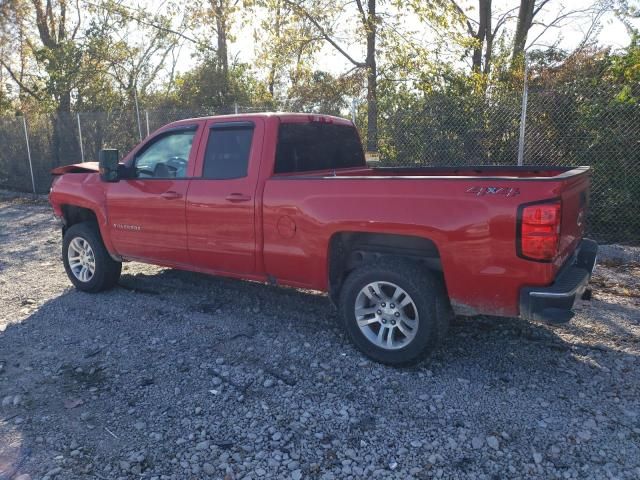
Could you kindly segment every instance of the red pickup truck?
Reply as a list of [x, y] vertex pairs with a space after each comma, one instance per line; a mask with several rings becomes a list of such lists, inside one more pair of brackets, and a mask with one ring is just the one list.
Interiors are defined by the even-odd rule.
[[589, 167], [455, 167], [368, 168], [357, 131], [351, 121], [324, 115], [267, 113], [191, 119], [174, 122], [156, 131], [120, 161], [116, 150], [102, 150], [99, 163], [86, 163], [55, 168], [49, 201], [63, 224], [63, 262], [71, 282], [82, 291], [97, 292], [117, 285], [123, 261], [132, 260], [206, 273], [325, 291], [337, 306], [351, 340], [362, 352], [378, 361], [399, 366], [422, 359], [445, 336], [451, 314], [514, 316], [557, 323], [571, 319], [574, 300], [585, 291], [596, 259], [597, 245], [583, 236], [590, 180]]

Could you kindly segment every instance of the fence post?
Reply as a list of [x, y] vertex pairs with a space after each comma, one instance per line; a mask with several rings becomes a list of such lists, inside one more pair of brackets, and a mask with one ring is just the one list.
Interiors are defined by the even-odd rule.
[[149, 120], [148, 110], [145, 110], [146, 129], [147, 133], [147, 137], [150, 135]]
[[143, 140], [142, 133], [139, 108], [137, 94], [137, 85], [134, 90], [134, 96], [136, 112], [137, 122], [139, 133], [139, 137], [141, 142]]
[[524, 153], [525, 135], [527, 114], [528, 92], [528, 72], [529, 70], [527, 54], [525, 52], [524, 59], [524, 76], [522, 100], [521, 112], [519, 141], [518, 148], [518, 166], [522, 166], [524, 161]]
[[33, 193], [36, 194], [36, 189], [34, 176], [30, 148], [26, 119], [26, 116], [23, 115], [23, 123], [26, 143], [28, 159], [30, 171]]
[[234, 102], [234, 111], [237, 116], [238, 113], [238, 106], [237, 102]]
[[85, 162], [84, 152], [83, 145], [83, 139], [82, 134], [80, 116], [78, 111], [77, 116], [77, 120], [79, 135], [79, 142], [81, 154], [81, 158], [83, 163]]

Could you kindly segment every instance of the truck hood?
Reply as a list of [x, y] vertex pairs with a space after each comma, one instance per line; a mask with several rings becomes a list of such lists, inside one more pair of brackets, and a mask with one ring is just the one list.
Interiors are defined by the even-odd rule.
[[68, 173], [90, 173], [99, 171], [99, 167], [98, 162], [83, 162], [85, 163], [80, 163], [58, 167], [51, 171], [52, 175], [62, 175]]

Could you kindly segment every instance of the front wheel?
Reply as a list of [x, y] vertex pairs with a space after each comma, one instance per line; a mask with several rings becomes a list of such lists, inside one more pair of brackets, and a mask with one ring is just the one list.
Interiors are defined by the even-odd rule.
[[399, 366], [416, 363], [426, 357], [446, 335], [451, 315], [451, 311], [442, 282], [427, 270], [403, 258], [384, 258], [374, 263], [365, 265], [350, 273], [343, 286], [340, 298], [340, 312], [347, 331], [355, 346], [370, 358], [382, 363]]
[[116, 285], [121, 273], [121, 263], [112, 259], [103, 243], [97, 225], [87, 222], [71, 225], [64, 235], [62, 253], [65, 270], [70, 280], [77, 289], [88, 292], [97, 292], [109, 289]]

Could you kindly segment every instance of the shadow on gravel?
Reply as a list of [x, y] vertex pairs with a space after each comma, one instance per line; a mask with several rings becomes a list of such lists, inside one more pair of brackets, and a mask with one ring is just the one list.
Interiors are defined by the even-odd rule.
[[[640, 310], [637, 306], [621, 303], [618, 297], [612, 297], [618, 300], [613, 302], [611, 298], [599, 298], [592, 300], [589, 304], [589, 308], [585, 313], [594, 317], [594, 322], [588, 325], [582, 327], [574, 323], [569, 324], [570, 329], [585, 335], [592, 333], [597, 333], [603, 340], [607, 339], [614, 342], [623, 342], [640, 343], [640, 339], [631, 329], [640, 325]], [[621, 317], [627, 319], [626, 325], [619, 321]]]
[[[602, 365], [637, 361], [637, 355], [565, 341], [550, 328], [514, 319], [484, 317], [455, 319], [447, 342], [427, 361], [410, 369], [399, 370], [368, 362], [348, 343], [326, 296], [173, 270], [165, 270], [153, 275], [124, 273], [119, 288], [95, 296], [70, 290], [41, 306], [37, 311], [0, 334], [1, 395], [0, 424], [0, 480], [21, 471], [40, 476], [57, 467], [69, 473], [62, 478], [93, 478], [96, 471], [105, 478], [138, 478], [141, 473], [182, 472], [176, 463], [169, 463], [179, 445], [192, 445], [203, 435], [212, 441], [211, 455], [220, 456], [225, 450], [244, 458], [253, 454], [252, 445], [265, 435], [263, 450], [326, 452], [319, 457], [300, 460], [302, 471], [313, 475], [334, 467], [337, 453], [332, 453], [332, 439], [358, 451], [366, 445], [393, 452], [412, 441], [437, 442], [443, 429], [465, 429], [474, 436], [505, 431], [514, 457], [530, 458], [532, 441], [543, 451], [547, 440], [537, 436], [535, 417], [557, 427], [565, 436], [569, 417], [616, 407], [607, 391], [625, 386], [612, 384], [605, 371], [574, 358], [597, 350]], [[478, 453], [460, 448], [447, 453], [448, 472], [482, 470], [485, 459]], [[595, 380], [601, 395], [583, 400], [582, 410], [576, 412], [570, 400]], [[616, 334], [631, 335], [612, 318], [602, 320]], [[131, 452], [140, 450], [144, 462], [117, 462]], [[298, 426], [301, 411], [309, 412], [314, 428]], [[424, 465], [433, 452], [413, 453], [415, 465]], [[630, 316], [636, 312], [629, 310], [619, 314]]]
[[[125, 290], [151, 295], [164, 295], [177, 292], [189, 294], [196, 292], [216, 292], [223, 289], [219, 303], [222, 307], [226, 300], [235, 293], [239, 293], [243, 297], [249, 297], [248, 305], [254, 308], [258, 308], [262, 305], [272, 305], [279, 309], [283, 308], [282, 302], [294, 300], [307, 310], [314, 309], [322, 309], [331, 317], [335, 316], [335, 309], [331, 304], [326, 295], [315, 292], [286, 287], [279, 287], [260, 283], [213, 276], [193, 272], [170, 269], [164, 269], [158, 273], [129, 275], [125, 272], [121, 278], [118, 287]], [[197, 308], [197, 306], [191, 305], [187, 308]]]

